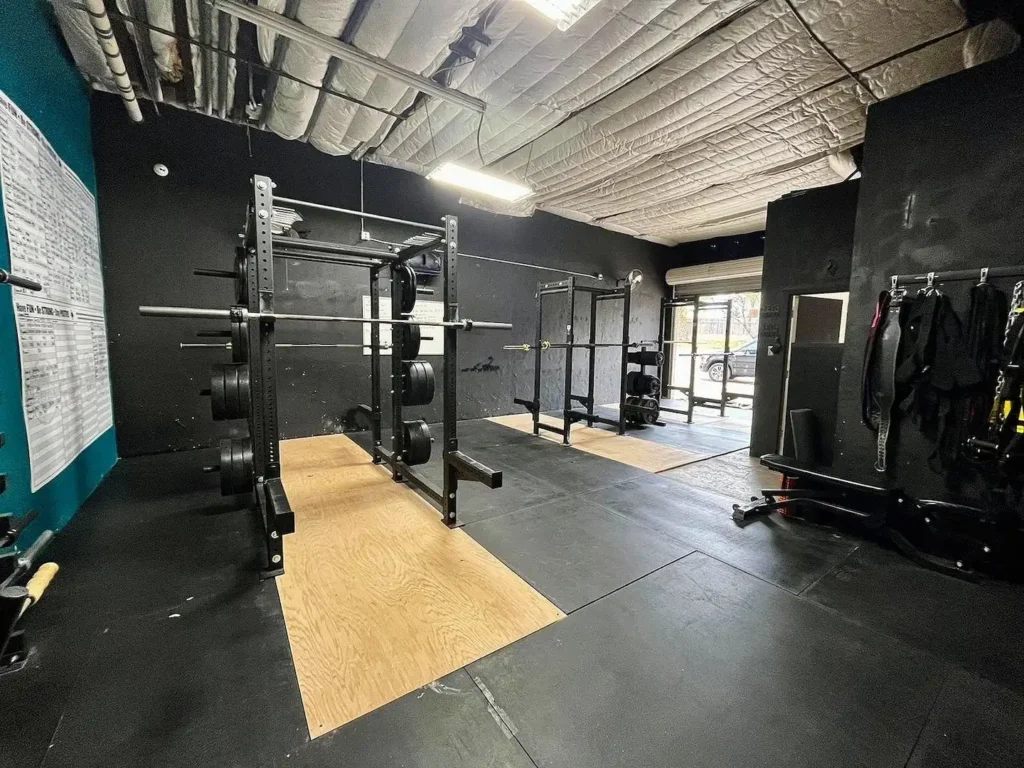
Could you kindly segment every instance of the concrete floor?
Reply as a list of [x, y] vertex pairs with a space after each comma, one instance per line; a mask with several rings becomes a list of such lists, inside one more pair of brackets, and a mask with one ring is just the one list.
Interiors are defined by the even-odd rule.
[[[1024, 656], [1019, 639], [1024, 620], [1024, 591], [1000, 584], [973, 584], [930, 572], [854, 534], [773, 516], [740, 529], [730, 521], [730, 506], [770, 479], [741, 450], [656, 476], [483, 421], [462, 424], [462, 449], [507, 472], [500, 505], [471, 485], [460, 510], [468, 532], [569, 614], [565, 619], [314, 741], [309, 742], [276, 589], [254, 578], [259, 552], [254, 516], [217, 495], [216, 478], [202, 475], [203, 451], [124, 460], [47, 553], [63, 569], [27, 624], [36, 648], [26, 669], [0, 678], [4, 715], [0, 722], [0, 766], [238, 766], [597, 767], [722, 766], [1018, 767], [1024, 763]], [[705, 423], [639, 432], [678, 444], [716, 439]]]

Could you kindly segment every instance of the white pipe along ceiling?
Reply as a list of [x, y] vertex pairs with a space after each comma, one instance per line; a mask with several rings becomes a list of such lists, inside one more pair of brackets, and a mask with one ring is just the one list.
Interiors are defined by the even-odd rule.
[[[869, 105], [946, 75], [1007, 54], [1020, 46], [1017, 31], [999, 19], [971, 25], [959, 0], [599, 0], [565, 30], [523, 0], [131, 0], [104, 0], [137, 95], [150, 100], [273, 131], [284, 138], [306, 141], [327, 154], [348, 155], [426, 175], [445, 162], [477, 169], [529, 188], [533, 193], [511, 204], [464, 192], [463, 202], [512, 215], [529, 215], [537, 209], [665, 244], [760, 230], [768, 202], [791, 191], [841, 182], [856, 170], [849, 150], [862, 142]], [[56, 15], [81, 74], [97, 89], [119, 93], [82, 2], [53, 0]], [[269, 28], [263, 19], [271, 13], [289, 21]], [[568, 0], [548, 0], [556, 7], [582, 4]]]

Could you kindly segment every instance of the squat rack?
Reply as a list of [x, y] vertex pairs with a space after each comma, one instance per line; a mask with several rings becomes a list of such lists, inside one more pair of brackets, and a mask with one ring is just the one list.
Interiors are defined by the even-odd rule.
[[[140, 306], [142, 316], [181, 317], [230, 320], [232, 330], [213, 333], [230, 337], [236, 365], [246, 363], [247, 404], [226, 418], [248, 417], [252, 445], [244, 440], [222, 440], [220, 472], [225, 493], [240, 492], [251, 486], [263, 524], [267, 561], [264, 578], [284, 573], [282, 536], [295, 531], [295, 522], [281, 478], [274, 332], [277, 322], [349, 322], [371, 325], [371, 404], [359, 407], [370, 416], [374, 463], [389, 465], [394, 481], [410, 483], [439, 508], [448, 527], [457, 525], [457, 493], [460, 480], [480, 482], [492, 489], [502, 486], [502, 471], [490, 469], [459, 450], [457, 435], [457, 356], [459, 331], [511, 329], [511, 324], [460, 318], [457, 296], [458, 219], [454, 216], [443, 216], [441, 227], [427, 225], [423, 228], [439, 233], [424, 242], [388, 252], [360, 245], [324, 242], [274, 235], [271, 228], [275, 185], [268, 176], [254, 176], [241, 245], [236, 251], [234, 270], [195, 270], [202, 276], [234, 279], [238, 304], [227, 309]], [[408, 461], [403, 426], [403, 361], [398, 341], [401, 329], [421, 326], [440, 327], [444, 335], [443, 482], [441, 489], [414, 470]], [[279, 313], [274, 310], [273, 262], [275, 257], [369, 268], [370, 318]], [[403, 280], [403, 272], [412, 272], [405, 263], [440, 246], [445, 313], [441, 321], [420, 321], [402, 311], [402, 294], [416, 287]], [[380, 325], [392, 326], [392, 373], [387, 386], [392, 399], [392, 448], [382, 446], [383, 382], [380, 370]], [[383, 269], [390, 270], [392, 318], [379, 318], [380, 280]], [[225, 473], [244, 465], [245, 474], [237, 489], [230, 481], [225, 485]], [[303, 201], [289, 199], [289, 203], [303, 205]]]
[[[571, 425], [584, 420], [589, 426], [600, 423], [616, 427], [619, 434], [624, 434], [626, 427], [626, 379], [630, 347], [643, 347], [643, 342], [630, 343], [629, 326], [633, 282], [627, 279], [621, 287], [610, 289], [578, 284], [574, 275], [565, 280], [539, 284], [537, 292], [537, 322], [534, 344], [506, 345], [506, 350], [534, 351], [534, 382], [532, 399], [514, 398], [515, 403], [523, 406], [532, 416], [533, 434], [538, 436], [541, 429], [560, 435], [564, 444], [570, 445]], [[621, 348], [619, 410], [617, 420], [594, 414], [596, 348], [614, 347]], [[540, 389], [543, 351], [549, 349], [565, 349], [562, 427], [557, 427], [541, 421]], [[542, 340], [544, 297], [565, 294], [568, 300], [568, 310], [565, 339], [561, 344]], [[598, 302], [623, 300], [621, 342], [605, 343], [596, 342]], [[589, 294], [590, 310], [588, 342], [580, 343], [575, 340], [575, 316], [576, 296], [577, 292]], [[587, 395], [572, 394], [574, 352], [575, 348], [589, 351]], [[575, 401], [587, 409], [582, 411], [572, 408]]]
[[[665, 383], [667, 378], [662, 377], [664, 392], [681, 392], [687, 396], [687, 408], [683, 410], [662, 405], [661, 411], [687, 416], [687, 423], [692, 423], [694, 406], [716, 407], [724, 418], [727, 401], [728, 361], [735, 354], [730, 349], [731, 333], [732, 299], [716, 302], [701, 302], [699, 294], [678, 299], [662, 299], [658, 343], [658, 348], [664, 352], [664, 362], [658, 371], [660, 378], [664, 372], [662, 367], [667, 367], [670, 375], [673, 357], [685, 357], [689, 359], [690, 376], [688, 388]], [[720, 398], [709, 398], [696, 395], [696, 368], [698, 357], [704, 354], [719, 354], [699, 351], [697, 337], [699, 313], [703, 311], [725, 311], [723, 373]], [[673, 309], [692, 307], [690, 339], [665, 339], [666, 334], [671, 332], [674, 336], [677, 330], [670, 318]], [[690, 352], [676, 354], [672, 353], [672, 346], [685, 344], [690, 346]]]

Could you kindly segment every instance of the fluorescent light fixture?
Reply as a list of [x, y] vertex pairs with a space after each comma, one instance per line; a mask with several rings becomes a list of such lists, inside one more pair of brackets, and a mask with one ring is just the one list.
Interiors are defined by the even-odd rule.
[[554, 20], [558, 29], [563, 32], [570, 27], [599, 2], [599, 0], [526, 0], [527, 3], [548, 17]]
[[445, 163], [426, 175], [428, 179], [453, 185], [511, 202], [515, 201], [532, 194], [532, 190], [527, 187], [504, 180], [479, 171], [468, 169], [452, 163]]

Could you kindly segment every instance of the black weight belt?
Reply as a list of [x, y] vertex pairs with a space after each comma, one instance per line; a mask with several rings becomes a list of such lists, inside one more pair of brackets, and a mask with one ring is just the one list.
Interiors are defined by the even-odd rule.
[[879, 407], [879, 422], [877, 436], [877, 448], [875, 470], [883, 474], [887, 468], [887, 447], [891, 425], [893, 409], [896, 403], [896, 375], [901, 335], [901, 312], [906, 291], [899, 290], [893, 292], [876, 351], [880, 376], [880, 390], [877, 395]]

